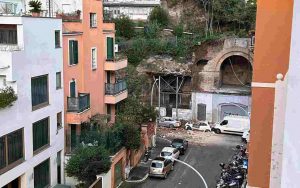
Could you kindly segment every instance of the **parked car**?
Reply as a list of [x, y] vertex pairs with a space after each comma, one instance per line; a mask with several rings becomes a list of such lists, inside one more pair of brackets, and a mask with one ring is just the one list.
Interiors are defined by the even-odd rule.
[[160, 155], [160, 157], [164, 157], [164, 158], [172, 160], [172, 162], [174, 162], [174, 158], [177, 159], [179, 159], [180, 152], [177, 148], [169, 147], [164, 147], [161, 152]]
[[169, 173], [173, 170], [174, 166], [172, 160], [161, 157], [156, 157], [151, 163], [149, 171], [149, 176], [152, 177], [161, 177], [166, 179]]
[[242, 141], [246, 143], [249, 142], [250, 136], [250, 130], [246, 131], [245, 131], [242, 136]]
[[163, 117], [159, 119], [158, 122], [158, 126], [168, 127], [171, 128], [180, 127], [181, 125], [180, 121], [177, 121], [169, 117]]
[[180, 154], [185, 154], [186, 149], [187, 151], [188, 145], [188, 141], [184, 139], [176, 138], [177, 139], [173, 139], [170, 146], [179, 150], [180, 152]]
[[189, 122], [185, 124], [185, 129], [188, 130], [195, 130], [204, 131], [206, 132], [211, 131], [211, 128], [209, 124], [207, 123], [209, 122], [203, 121], [200, 122], [192, 123]]
[[221, 122], [216, 124], [213, 128], [213, 129], [217, 134], [224, 133], [234, 134], [243, 135], [244, 132], [250, 130], [250, 121], [249, 117], [243, 116], [226, 116]]

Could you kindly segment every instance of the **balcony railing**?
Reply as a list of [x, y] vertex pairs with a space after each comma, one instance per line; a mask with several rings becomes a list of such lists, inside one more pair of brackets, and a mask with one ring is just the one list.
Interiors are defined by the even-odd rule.
[[68, 109], [67, 107], [68, 112], [77, 112], [79, 113], [84, 111], [85, 110], [90, 108], [90, 94], [83, 93], [79, 93], [78, 96], [79, 97], [68, 97], [67, 99]]
[[18, 4], [17, 3], [13, 3], [0, 1], [0, 13], [1, 15], [5, 15], [8, 14], [8, 15], [12, 14], [16, 14], [17, 10], [16, 12]]
[[123, 81], [120, 81], [116, 83], [106, 83], [105, 86], [105, 94], [108, 95], [116, 95], [126, 90], [127, 89], [127, 85], [125, 80], [121, 80]]

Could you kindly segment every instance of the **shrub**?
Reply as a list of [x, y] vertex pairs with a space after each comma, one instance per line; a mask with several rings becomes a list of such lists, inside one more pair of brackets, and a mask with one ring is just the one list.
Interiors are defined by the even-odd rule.
[[42, 3], [40, 1], [36, 0], [33, 0], [29, 1], [29, 7], [33, 8], [31, 9], [30, 12], [39, 13], [43, 10], [41, 10]]
[[7, 87], [3, 89], [0, 89], [0, 109], [3, 108], [5, 108], [12, 105], [13, 102], [17, 100], [17, 97], [12, 87]]
[[167, 12], [168, 11], [165, 11], [162, 7], [158, 6], [156, 7], [154, 7], [149, 16], [149, 18], [148, 18], [150, 22], [152, 22], [156, 21], [159, 25], [163, 26], [167, 26], [169, 23], [169, 16]]
[[173, 32], [174, 32], [174, 35], [178, 37], [182, 37], [183, 35], [184, 30], [183, 25], [184, 24], [179, 23], [181, 24], [176, 25]]
[[156, 21], [152, 21], [154, 22], [150, 22], [146, 27], [145, 26], [144, 33], [147, 38], [154, 38], [158, 37], [160, 30], [160, 26], [158, 22]]
[[96, 179], [96, 175], [98, 175], [102, 173], [105, 173], [110, 169], [111, 163], [108, 151], [103, 147], [100, 146], [96, 147], [97, 146], [93, 146], [89, 147], [80, 147], [76, 149], [74, 153], [70, 158], [67, 163], [65, 168], [67, 175], [71, 177], [75, 177], [78, 180], [84, 183], [86, 187], [90, 186]]
[[133, 37], [134, 35], [134, 28], [135, 24], [134, 23], [128, 16], [123, 15], [119, 17], [115, 19], [114, 19], [116, 30], [116, 35], [119, 37], [123, 37], [127, 39], [129, 39]]

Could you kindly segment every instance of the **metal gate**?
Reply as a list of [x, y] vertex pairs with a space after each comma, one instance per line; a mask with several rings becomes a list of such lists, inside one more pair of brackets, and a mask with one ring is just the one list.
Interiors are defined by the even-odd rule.
[[123, 179], [122, 176], [122, 158], [120, 161], [116, 163], [114, 168], [115, 186], [116, 187], [121, 183]]
[[[220, 114], [219, 118], [221, 118], [218, 120], [224, 120], [222, 119], [226, 116], [233, 115], [244, 116], [248, 116], [248, 114], [246, 112], [248, 111], [248, 107], [244, 105], [240, 104], [235, 105], [227, 104], [223, 104], [223, 105], [221, 104], [220, 110]], [[239, 106], [241, 107], [238, 107]]]
[[197, 105], [198, 109], [197, 110], [197, 119], [200, 121], [206, 121], [206, 104], [203, 104], [201, 103]]

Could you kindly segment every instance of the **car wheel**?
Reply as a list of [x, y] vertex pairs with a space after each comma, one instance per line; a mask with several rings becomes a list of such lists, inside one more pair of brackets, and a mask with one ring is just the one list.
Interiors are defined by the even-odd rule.
[[183, 149], [181, 153], [182, 153], [183, 156], [185, 153], [185, 149]]
[[209, 132], [211, 130], [207, 129], [206, 128], [205, 132]]
[[215, 133], [220, 134], [221, 133], [220, 129], [215, 129]]
[[174, 128], [174, 125], [172, 124], [168, 127], [173, 128]]

